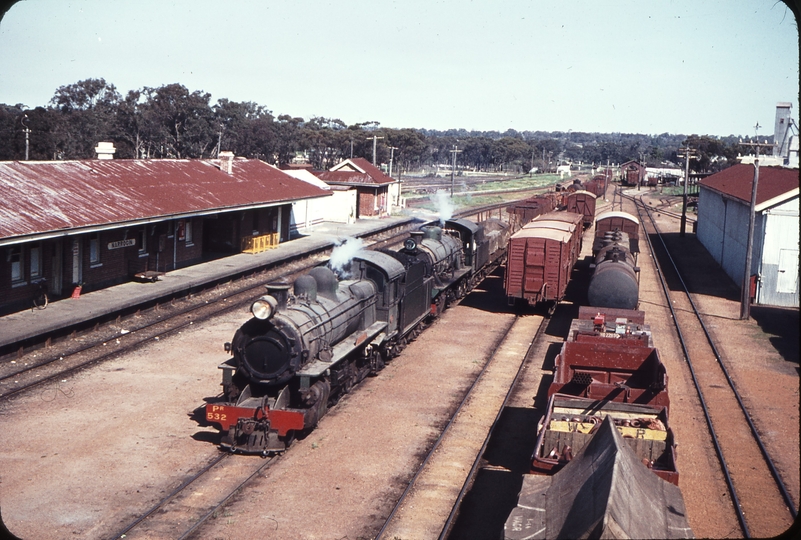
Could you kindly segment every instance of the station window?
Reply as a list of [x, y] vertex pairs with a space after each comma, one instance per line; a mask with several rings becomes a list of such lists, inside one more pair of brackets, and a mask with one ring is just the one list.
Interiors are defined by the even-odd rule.
[[143, 227], [137, 231], [137, 241], [139, 245], [139, 249], [138, 250], [140, 255], [147, 254], [147, 240], [146, 227]]
[[193, 244], [193, 237], [192, 222], [191, 220], [187, 220], [185, 224], [185, 236], [186, 244], [189, 245]]
[[91, 236], [89, 241], [90, 263], [92, 265], [96, 265], [100, 264], [100, 242], [99, 233], [96, 233]]
[[40, 277], [42, 273], [41, 248], [40, 244], [36, 244], [30, 247], [29, 255], [30, 259], [30, 275], [32, 279]]
[[21, 246], [15, 246], [8, 249], [8, 261], [11, 267], [11, 279], [12, 283], [17, 283], [23, 281], [24, 277], [23, 270], [23, 260]]

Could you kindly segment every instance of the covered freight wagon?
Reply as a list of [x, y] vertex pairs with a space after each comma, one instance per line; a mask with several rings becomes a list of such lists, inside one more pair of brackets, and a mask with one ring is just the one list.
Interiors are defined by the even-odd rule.
[[606, 233], [612, 231], [619, 231], [627, 234], [629, 241], [629, 251], [633, 254], [639, 253], [638, 245], [640, 225], [638, 218], [626, 212], [618, 211], [610, 211], [599, 214], [596, 219], [595, 232], [595, 237], [593, 245], [593, 254], [597, 254], [604, 245], [603, 240]]
[[580, 214], [583, 216], [583, 227], [588, 228], [592, 225], [595, 219], [596, 203], [596, 195], [586, 190], [579, 190], [569, 194], [566, 198], [566, 212]]

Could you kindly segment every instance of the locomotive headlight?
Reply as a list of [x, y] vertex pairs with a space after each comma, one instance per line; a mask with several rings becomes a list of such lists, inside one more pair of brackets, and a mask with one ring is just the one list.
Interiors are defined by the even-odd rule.
[[251, 311], [254, 317], [261, 320], [266, 320], [272, 317], [276, 312], [278, 304], [277, 300], [271, 296], [262, 296], [252, 304]]

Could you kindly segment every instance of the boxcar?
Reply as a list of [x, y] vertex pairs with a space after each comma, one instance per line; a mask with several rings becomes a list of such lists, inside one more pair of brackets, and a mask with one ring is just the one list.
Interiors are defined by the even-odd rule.
[[583, 217], [583, 227], [588, 228], [592, 225], [595, 219], [596, 203], [596, 195], [586, 190], [579, 190], [569, 194], [566, 198], [566, 211], [572, 213], [581, 214]]
[[520, 298], [531, 304], [547, 301], [558, 301], [563, 299], [574, 263], [573, 246], [573, 234], [568, 231], [542, 227], [518, 230], [510, 239], [505, 279], [505, 290], [510, 305]]
[[597, 254], [603, 246], [603, 239], [606, 232], [611, 231], [619, 231], [627, 233], [629, 238], [629, 249], [632, 254], [639, 253], [638, 245], [640, 224], [638, 218], [626, 212], [618, 211], [612, 211], [599, 214], [596, 218], [595, 233], [595, 239], [593, 245], [593, 254]]
[[534, 196], [524, 200], [516, 202], [507, 208], [507, 213], [510, 214], [510, 224], [514, 230], [517, 230], [538, 216], [548, 213], [556, 209], [560, 198], [554, 193], [546, 193], [546, 194]]

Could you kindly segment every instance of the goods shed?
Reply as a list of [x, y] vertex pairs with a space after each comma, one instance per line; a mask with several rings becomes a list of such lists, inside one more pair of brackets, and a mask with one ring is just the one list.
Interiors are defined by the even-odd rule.
[[86, 292], [128, 281], [136, 276], [147, 277], [225, 255], [262, 249], [289, 239], [292, 201], [329, 197], [331, 192], [294, 178], [259, 160], [235, 158], [224, 151], [220, 160], [192, 160], [186, 159], [138, 160], [24, 161], [0, 162], [0, 314], [29, 307], [40, 282], [45, 279], [51, 297], [68, 296], [78, 284]]
[[[799, 256], [799, 168], [764, 166], [759, 168], [758, 187], [755, 210], [755, 223], [751, 270], [751, 292], [754, 303], [773, 306], [799, 307], [798, 268]], [[738, 164], [701, 180], [698, 205], [697, 237], [713, 257], [738, 285], [742, 282], [745, 267], [751, 194], [754, 177], [754, 166], [750, 164]]]
[[319, 178], [329, 185], [344, 187], [355, 190], [357, 194], [356, 218], [385, 217], [389, 215], [394, 201], [399, 200], [399, 183], [385, 174], [379, 169], [363, 158], [354, 158], [344, 160], [327, 171], [321, 171], [313, 173]]

